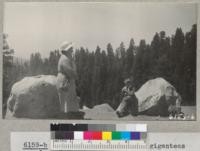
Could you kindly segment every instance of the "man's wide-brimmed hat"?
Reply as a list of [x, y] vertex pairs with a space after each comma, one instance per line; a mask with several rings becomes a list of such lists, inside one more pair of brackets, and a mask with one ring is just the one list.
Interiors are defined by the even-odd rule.
[[60, 47], [60, 51], [65, 51], [66, 52], [75, 45], [71, 42], [68, 42], [66, 41], [62, 43]]

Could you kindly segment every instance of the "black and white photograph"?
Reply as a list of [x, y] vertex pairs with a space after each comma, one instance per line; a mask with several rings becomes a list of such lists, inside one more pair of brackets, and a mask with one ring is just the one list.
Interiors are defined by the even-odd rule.
[[197, 4], [193, 3], [148, 3], [118, 2], [4, 2], [3, 43], [3, 89], [2, 111], [3, 119], [59, 119], [98, 120], [151, 121], [196, 121], [196, 106], [197, 102], [196, 97], [197, 41]]

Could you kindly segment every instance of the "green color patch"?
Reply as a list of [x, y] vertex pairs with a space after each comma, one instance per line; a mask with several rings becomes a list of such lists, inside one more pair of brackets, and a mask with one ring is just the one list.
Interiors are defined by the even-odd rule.
[[119, 132], [112, 132], [112, 140], [120, 140], [121, 138], [121, 133]]

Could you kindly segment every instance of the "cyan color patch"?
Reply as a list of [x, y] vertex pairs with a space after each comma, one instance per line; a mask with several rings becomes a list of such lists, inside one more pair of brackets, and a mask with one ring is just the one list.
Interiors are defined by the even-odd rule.
[[131, 133], [129, 132], [121, 132], [121, 139], [124, 140], [130, 140], [131, 138]]

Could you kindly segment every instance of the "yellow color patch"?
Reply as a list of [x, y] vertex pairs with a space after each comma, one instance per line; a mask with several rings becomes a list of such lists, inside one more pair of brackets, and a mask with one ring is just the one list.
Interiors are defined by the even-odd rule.
[[111, 140], [112, 138], [112, 133], [110, 132], [102, 132], [102, 139], [105, 140]]

